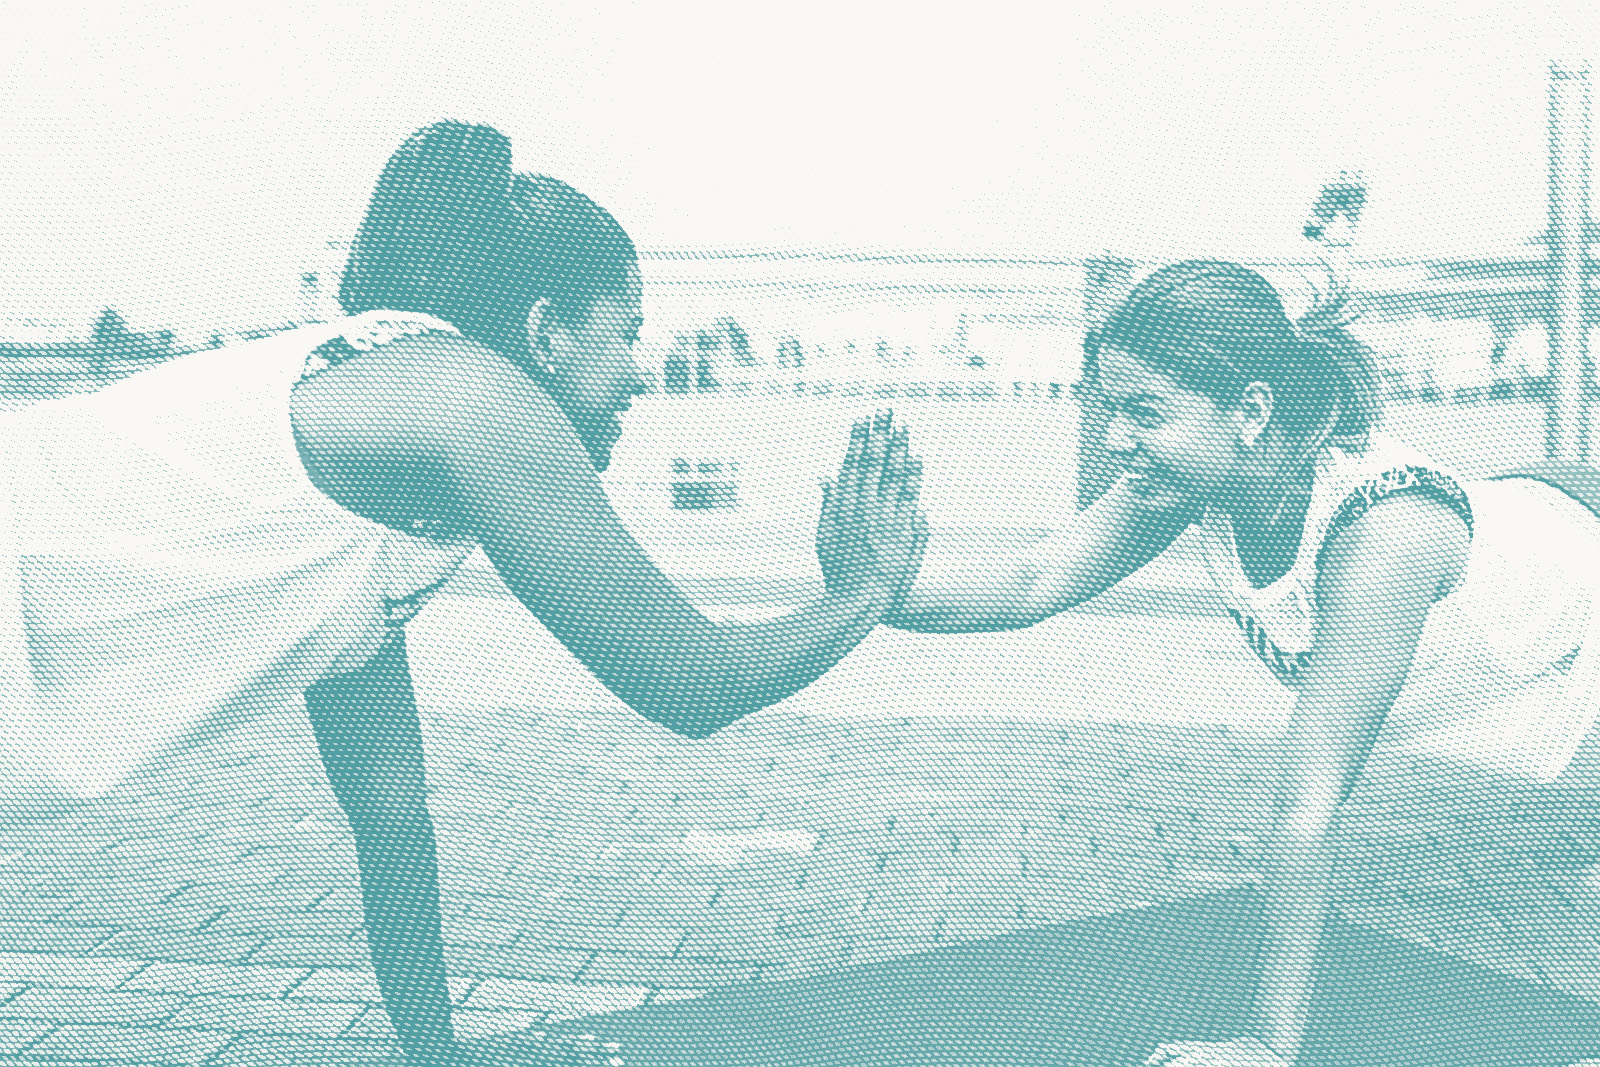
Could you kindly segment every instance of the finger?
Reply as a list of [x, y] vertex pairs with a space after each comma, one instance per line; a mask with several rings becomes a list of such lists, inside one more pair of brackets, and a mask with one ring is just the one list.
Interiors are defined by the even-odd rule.
[[903, 481], [909, 471], [910, 454], [909, 449], [909, 433], [903, 428], [897, 428], [890, 439], [889, 445], [887, 472], [896, 483]]
[[884, 437], [884, 450], [876, 488], [880, 495], [886, 498], [896, 494], [903, 477], [903, 469], [901, 465], [901, 453], [897, 434]]
[[877, 459], [883, 435], [881, 420], [879, 415], [875, 414], [866, 420], [866, 430], [863, 443], [862, 461], [864, 465], [871, 464]]
[[847, 500], [855, 495], [858, 491], [868, 447], [870, 428], [865, 420], [857, 420], [853, 426], [847, 454], [842, 468], [838, 487], [841, 492], [841, 497]]
[[853, 423], [844, 465], [846, 469], [853, 469], [859, 466], [867, 444], [870, 428], [866, 420], [858, 419]]
[[819, 478], [819, 483], [828, 491], [824, 501], [831, 501], [836, 505], [841, 501], [849, 483], [848, 471], [842, 464], [840, 470], [831, 477]]
[[920, 573], [926, 558], [926, 551], [930, 535], [926, 524], [919, 515], [913, 526], [913, 540], [911, 550], [908, 559], [908, 568], [914, 573]]
[[865, 503], [868, 498], [876, 496], [882, 475], [883, 457], [882, 435], [876, 424], [870, 424], [854, 471], [855, 475], [853, 490]]
[[893, 468], [901, 446], [901, 431], [888, 419], [883, 419], [882, 426], [878, 427], [877, 444], [878, 478], [893, 477]]
[[883, 466], [883, 485], [879, 487], [886, 491], [896, 489], [906, 479], [907, 463], [910, 458], [910, 440], [904, 429], [896, 429], [890, 436]]
[[908, 455], [906, 462], [906, 475], [902, 484], [901, 495], [903, 500], [914, 501], [919, 498], [922, 485], [922, 463], [918, 457]]

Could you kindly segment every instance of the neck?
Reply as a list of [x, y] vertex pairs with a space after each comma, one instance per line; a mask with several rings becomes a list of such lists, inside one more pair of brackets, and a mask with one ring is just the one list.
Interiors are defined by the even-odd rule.
[[1281, 529], [1299, 524], [1303, 519], [1310, 497], [1314, 477], [1309, 468], [1287, 476], [1282, 466], [1267, 457], [1251, 455], [1243, 459], [1219, 502], [1235, 525], [1259, 529]]

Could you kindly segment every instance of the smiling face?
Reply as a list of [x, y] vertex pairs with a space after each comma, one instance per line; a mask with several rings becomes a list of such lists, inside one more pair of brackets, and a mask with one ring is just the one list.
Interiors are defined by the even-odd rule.
[[1108, 345], [1097, 354], [1096, 373], [1084, 383], [1085, 399], [1102, 407], [1110, 417], [1104, 444], [1128, 473], [1127, 488], [1157, 507], [1174, 507], [1205, 501], [1227, 500], [1236, 486], [1254, 478], [1247, 468], [1249, 448], [1263, 433], [1271, 412], [1270, 388], [1263, 397], [1258, 382], [1245, 391], [1237, 405], [1225, 407], [1203, 394], [1189, 390], [1128, 353]]
[[640, 279], [634, 268], [622, 292], [597, 296], [583, 319], [574, 322], [551, 314], [547, 300], [536, 305], [529, 319], [529, 340], [540, 382], [568, 416], [598, 470], [605, 470], [621, 433], [620, 416], [637, 396], [647, 391], [646, 379], [632, 355], [642, 325]]

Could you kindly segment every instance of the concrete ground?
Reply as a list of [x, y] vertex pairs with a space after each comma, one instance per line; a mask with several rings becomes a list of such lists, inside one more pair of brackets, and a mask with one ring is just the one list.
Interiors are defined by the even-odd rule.
[[[428, 748], [459, 1033], [483, 1035], [696, 995], [717, 987], [815, 974], [1052, 923], [1205, 893], [1250, 879], [1268, 821], [1273, 726], [1285, 707], [1234, 631], [1199, 596], [1154, 577], [1021, 635], [933, 640], [880, 630], [816, 687], [700, 743], [682, 740], [626, 711], [486, 576], [464, 578], [413, 622], [411, 642]], [[398, 1062], [364, 950], [353, 847], [297, 707], [183, 753], [103, 799], [56, 818], [0, 820], [0, 1065], [62, 1060], [102, 1064], [333, 1064]], [[1584, 889], [1576, 858], [1600, 845], [1584, 788], [1593, 749], [1581, 752], [1572, 783], [1532, 790], [1403, 760], [1374, 767], [1344, 817], [1340, 907], [1346, 917], [1526, 979], [1600, 1001], [1600, 884]]]

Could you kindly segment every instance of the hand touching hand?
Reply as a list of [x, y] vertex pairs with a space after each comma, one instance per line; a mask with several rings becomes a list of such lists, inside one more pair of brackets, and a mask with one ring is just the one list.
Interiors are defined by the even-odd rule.
[[1160, 1045], [1144, 1062], [1145, 1067], [1290, 1067], [1289, 1063], [1254, 1037], [1227, 1042], [1180, 1042]]
[[908, 432], [894, 427], [891, 413], [880, 413], [869, 420], [859, 420], [854, 427], [847, 455], [837, 481], [824, 485], [823, 504], [817, 535], [817, 555], [830, 593], [852, 593], [881, 581], [893, 592], [896, 602], [908, 592], [920, 568], [928, 536], [927, 521], [917, 507], [921, 475], [921, 462], [910, 454]]

